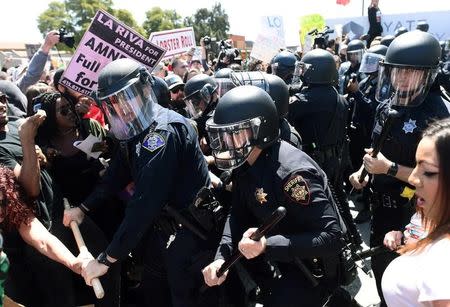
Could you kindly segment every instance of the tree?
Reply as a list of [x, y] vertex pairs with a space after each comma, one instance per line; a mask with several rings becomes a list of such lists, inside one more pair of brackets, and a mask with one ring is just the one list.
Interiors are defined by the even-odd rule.
[[58, 29], [64, 27], [67, 32], [73, 32], [75, 37], [75, 45], [79, 44], [78, 43], [90, 24], [92, 19], [97, 11], [101, 9], [111, 14], [140, 33], [145, 34], [141, 26], [140, 28], [128, 10], [114, 10], [112, 7], [113, 3], [112, 0], [98, 0], [94, 1], [90, 0], [65, 0], [62, 2], [51, 2], [47, 10], [42, 13], [38, 16], [38, 30], [45, 36], [48, 31]]
[[152, 32], [167, 30], [184, 27], [183, 21], [181, 16], [174, 10], [163, 10], [159, 7], [153, 7], [152, 9], [146, 12], [146, 19], [143, 24], [143, 27], [147, 33], [148, 38]]
[[211, 11], [205, 8], [198, 9], [193, 16], [186, 17], [184, 21], [187, 26], [192, 26], [194, 29], [196, 40], [199, 41], [201, 37], [208, 36], [214, 37], [218, 40], [227, 39], [227, 32], [229, 29], [229, 25], [228, 16], [225, 12], [220, 3], [215, 3], [211, 10]]

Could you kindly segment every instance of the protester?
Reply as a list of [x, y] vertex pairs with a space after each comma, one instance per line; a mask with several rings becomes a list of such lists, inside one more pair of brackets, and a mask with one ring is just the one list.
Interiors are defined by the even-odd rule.
[[447, 279], [450, 274], [450, 266], [448, 262], [448, 256], [450, 252], [450, 194], [448, 190], [450, 183], [450, 165], [447, 158], [450, 154], [450, 120], [446, 119], [430, 125], [424, 132], [416, 152], [416, 165], [408, 180], [415, 188], [416, 206], [422, 214], [422, 220], [423, 224], [429, 232], [427, 236], [415, 242], [410, 243], [399, 249], [401, 256], [391, 262], [384, 272], [382, 286], [385, 299], [388, 306], [415, 306], [419, 304], [425, 306], [450, 306], [450, 289]]

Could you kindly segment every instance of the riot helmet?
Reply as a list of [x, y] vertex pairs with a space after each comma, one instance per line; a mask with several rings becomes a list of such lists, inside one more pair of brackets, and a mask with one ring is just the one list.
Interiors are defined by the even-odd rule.
[[288, 112], [289, 98], [289, 91], [288, 87], [284, 81], [278, 76], [258, 71], [252, 71], [250, 72], [233, 72], [231, 75], [231, 80], [235, 86], [252, 85], [260, 88], [267, 92], [275, 103], [276, 108], [280, 119], [286, 117]]
[[184, 99], [189, 113], [193, 119], [197, 119], [207, 110], [211, 103], [213, 99], [213, 95], [218, 89], [218, 85], [214, 78], [209, 76], [205, 74], [198, 74], [190, 79], [185, 85], [184, 91], [185, 93], [185, 97]]
[[376, 99], [381, 102], [389, 99], [392, 105], [405, 106], [416, 106], [423, 102], [437, 74], [438, 66], [440, 60], [441, 50], [439, 43], [432, 35], [426, 32], [418, 31], [413, 31], [404, 34], [394, 40], [388, 49], [384, 61], [380, 62]]
[[111, 126], [111, 131], [118, 140], [128, 140], [138, 135], [150, 126], [153, 120], [153, 105], [157, 101], [152, 89], [153, 83], [147, 68], [131, 59], [126, 58], [122, 58], [109, 63], [101, 71], [98, 78], [98, 83], [97, 96], [100, 104]]
[[383, 37], [382, 38], [380, 41], [380, 45], [385, 45], [383, 46], [389, 47], [392, 42], [395, 38], [395, 36], [393, 35], [387, 35]]
[[170, 102], [170, 95], [169, 88], [167, 84], [164, 79], [161, 78], [156, 76], [152, 76], [152, 77], [154, 81], [153, 91], [155, 95], [156, 101], [158, 104], [166, 108], [169, 106]]
[[296, 65], [296, 73], [305, 84], [331, 84], [335, 81], [337, 76], [337, 72], [336, 63], [332, 54], [324, 49], [313, 49], [305, 54], [301, 60]]
[[417, 23], [416, 29], [424, 32], [428, 32], [429, 28], [429, 24], [425, 21], [421, 21]]
[[360, 64], [364, 53], [365, 47], [364, 43], [362, 41], [358, 39], [353, 39], [355, 40], [350, 41], [347, 46], [347, 53], [346, 51], [347, 56], [347, 60], [350, 61], [353, 66], [356, 66]]
[[408, 30], [404, 27], [399, 27], [397, 30], [396, 29], [394, 34], [396, 38], [397, 37], [408, 32]]
[[363, 56], [361, 64], [359, 70], [359, 72], [367, 74], [371, 74], [377, 72], [379, 66], [379, 62], [384, 59], [386, 53], [388, 48], [386, 46], [382, 45], [375, 45], [367, 50], [367, 51]]
[[207, 121], [206, 126], [212, 151], [217, 167], [222, 170], [231, 170], [243, 165], [255, 147], [262, 149], [269, 147], [279, 136], [279, 123], [277, 111], [274, 103], [270, 95], [258, 87], [246, 85], [234, 88], [221, 97], [212, 118]]
[[235, 86], [231, 80], [230, 76], [233, 71], [232, 69], [227, 67], [228, 68], [223, 68], [215, 72], [214, 77], [218, 85], [218, 89], [219, 97], [223, 96], [225, 93], [235, 87]]
[[281, 51], [273, 58], [271, 62], [271, 66], [272, 74], [276, 75], [283, 79], [287, 84], [291, 83], [295, 67], [296, 59], [295, 55], [291, 52], [287, 51]]

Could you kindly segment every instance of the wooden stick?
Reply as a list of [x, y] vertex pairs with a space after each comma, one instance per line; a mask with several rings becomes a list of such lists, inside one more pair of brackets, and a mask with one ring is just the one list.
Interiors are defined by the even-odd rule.
[[[77, 245], [79, 249], [80, 253], [89, 253], [76, 221], [71, 221], [70, 224], [70, 228], [71, 228], [76, 241]], [[104, 290], [100, 281], [98, 278], [93, 278], [91, 282], [92, 284], [93, 289], [97, 298], [100, 299], [104, 297]], [[69, 207], [67, 203], [65, 205], [65, 209], [66, 209], [70, 208]]]

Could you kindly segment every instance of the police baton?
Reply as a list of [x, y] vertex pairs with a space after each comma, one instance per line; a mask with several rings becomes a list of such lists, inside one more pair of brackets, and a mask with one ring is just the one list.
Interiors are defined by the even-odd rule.
[[[382, 130], [380, 136], [377, 141], [374, 145], [373, 150], [371, 156], [375, 158], [376, 158], [378, 154], [383, 146], [385, 141], [392, 126], [392, 125], [399, 116], [399, 112], [395, 110], [391, 109], [390, 109], [388, 113], [388, 116], [382, 128]], [[359, 181], [361, 184], [368, 173], [367, 171], [364, 167], [359, 178]]]
[[[276, 225], [277, 225], [279, 221], [285, 217], [286, 213], [286, 209], [282, 206], [280, 206], [273, 212], [269, 219], [266, 220], [250, 237], [251, 240], [258, 241]], [[221, 266], [216, 273], [217, 277], [220, 277], [240, 259], [244, 255], [239, 251], [237, 251], [228, 259]]]
[[[72, 220], [70, 223], [70, 227], [72, 231], [80, 253], [89, 253], [76, 221]], [[94, 291], [96, 296], [98, 299], [102, 299], [104, 296], [104, 290], [100, 281], [99, 278], [93, 278], [91, 282]], [[65, 209], [69, 209], [70, 207], [68, 202], [66, 198], [64, 198], [64, 205]]]

